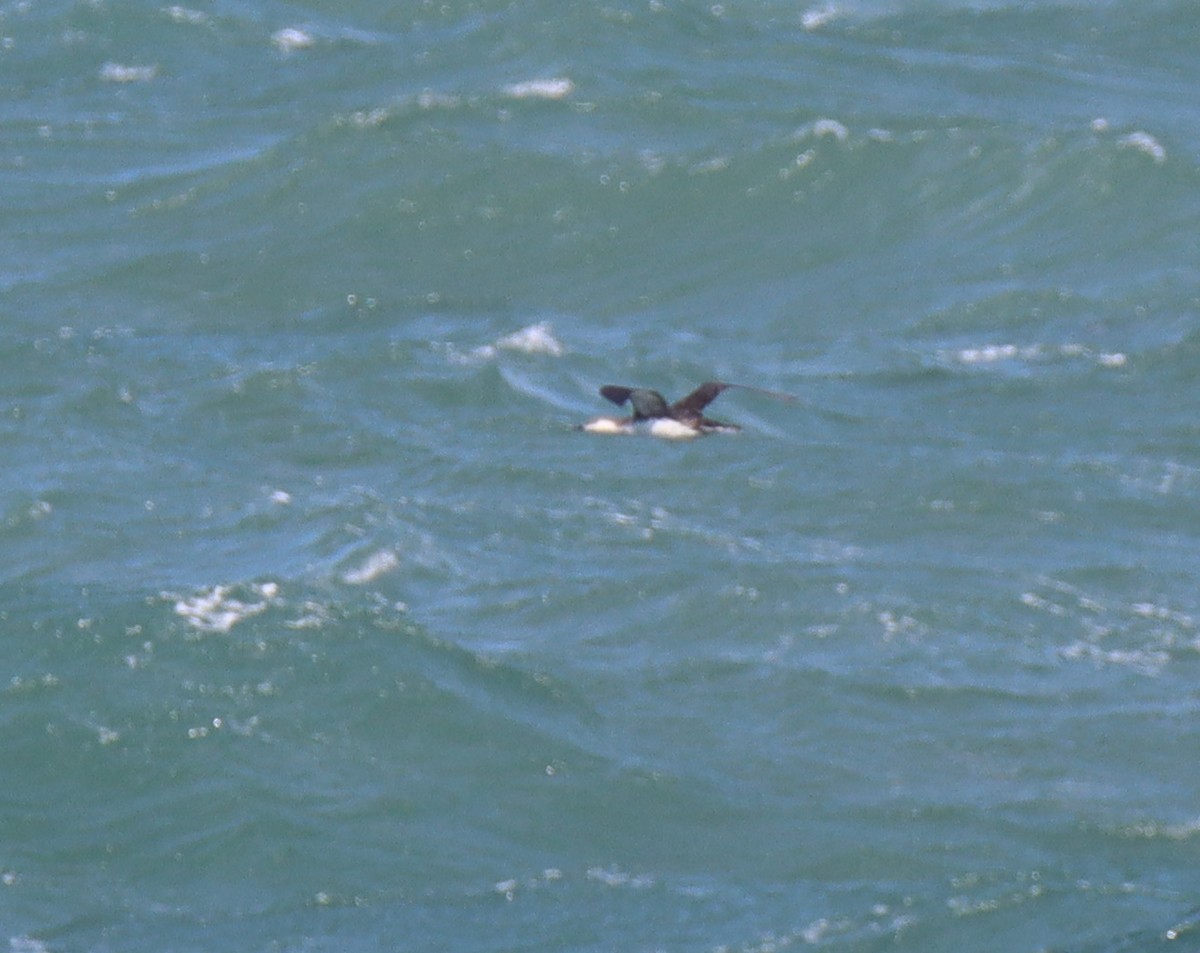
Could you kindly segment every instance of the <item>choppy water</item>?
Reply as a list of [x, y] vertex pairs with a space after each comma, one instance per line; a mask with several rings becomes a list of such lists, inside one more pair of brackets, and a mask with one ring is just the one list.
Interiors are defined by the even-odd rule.
[[[25, 1], [0, 5], [0, 453], [0, 945], [15, 951], [363, 950], [1038, 951], [1096, 953], [1200, 948], [1200, 596], [1198, 590], [1200, 279], [1200, 9], [1183, 2], [768, 2], [159, 4]], [[712, 377], [797, 393], [796, 405], [730, 390], [710, 411], [745, 432], [683, 445], [576, 434], [571, 425], [603, 410], [601, 383], [649, 385], [675, 396]]]

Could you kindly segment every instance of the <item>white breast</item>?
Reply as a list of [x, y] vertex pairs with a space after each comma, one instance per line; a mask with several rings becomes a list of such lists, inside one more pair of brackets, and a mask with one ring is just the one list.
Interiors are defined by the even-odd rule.
[[700, 431], [688, 425], [669, 418], [657, 418], [635, 422], [607, 417], [599, 417], [586, 422], [580, 429], [586, 432], [607, 435], [618, 435], [641, 434], [668, 440], [690, 440], [700, 435]]
[[581, 427], [585, 432], [614, 435], [634, 433], [634, 429], [629, 423], [614, 418], [600, 417], [587, 422]]
[[699, 436], [699, 431], [693, 427], [670, 418], [655, 418], [649, 422], [648, 432], [651, 436], [662, 439], [681, 440], [693, 439]]

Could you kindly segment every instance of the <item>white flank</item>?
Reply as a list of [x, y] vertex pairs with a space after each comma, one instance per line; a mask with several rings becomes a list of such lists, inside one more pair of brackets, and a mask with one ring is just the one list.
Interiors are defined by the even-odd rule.
[[695, 439], [699, 434], [699, 430], [670, 418], [657, 418], [650, 421], [648, 433], [652, 436], [660, 439], [679, 440]]
[[582, 429], [586, 432], [609, 435], [620, 435], [634, 433], [633, 429], [629, 424], [613, 418], [601, 417], [589, 421], [583, 425]]

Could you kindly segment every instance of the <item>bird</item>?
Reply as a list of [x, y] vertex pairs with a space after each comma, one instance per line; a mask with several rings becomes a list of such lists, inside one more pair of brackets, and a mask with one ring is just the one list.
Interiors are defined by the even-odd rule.
[[601, 396], [619, 406], [629, 403], [634, 413], [626, 418], [598, 417], [578, 426], [574, 429], [597, 434], [625, 434], [644, 433], [664, 439], [689, 439], [712, 433], [735, 433], [741, 430], [739, 426], [708, 418], [702, 411], [725, 389], [738, 388], [759, 392], [778, 399], [790, 401], [795, 400], [794, 395], [723, 381], [707, 381], [686, 396], [671, 404], [657, 391], [647, 388], [607, 385], [600, 387]]

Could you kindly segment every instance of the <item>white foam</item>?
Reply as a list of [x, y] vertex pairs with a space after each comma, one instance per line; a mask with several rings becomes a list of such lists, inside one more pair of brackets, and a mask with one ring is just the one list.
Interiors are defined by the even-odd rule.
[[1187, 629], [1195, 627], [1195, 620], [1185, 613], [1177, 612], [1168, 608], [1151, 603], [1136, 603], [1131, 606], [1132, 613], [1142, 618], [1169, 622]]
[[849, 137], [849, 129], [842, 123], [834, 119], [823, 117], [801, 127], [794, 132], [792, 138], [797, 141], [812, 138], [832, 138], [839, 142], [845, 142]]
[[1033, 361], [1041, 359], [1065, 358], [1090, 360], [1104, 368], [1121, 368], [1127, 363], [1127, 355], [1120, 352], [1096, 352], [1082, 344], [1070, 342], [1058, 345], [1041, 345], [991, 344], [975, 347], [964, 348], [948, 352], [946, 356], [958, 363], [972, 365], [992, 364], [1011, 360]]
[[174, 5], [166, 8], [165, 12], [174, 22], [193, 25], [201, 25], [207, 23], [209, 18], [206, 13], [179, 5]]
[[27, 936], [22, 935], [10, 938], [10, 953], [49, 953], [49, 949], [40, 941]]
[[630, 887], [638, 889], [648, 888], [654, 884], [653, 878], [647, 875], [632, 875], [614, 866], [606, 867], [593, 866], [588, 869], [586, 874], [588, 879], [610, 887]]
[[831, 137], [840, 142], [846, 141], [849, 136], [849, 130], [845, 125], [833, 119], [823, 118], [813, 122], [812, 129], [813, 135], [819, 138], [826, 137]]
[[360, 585], [370, 582], [392, 570], [399, 565], [399, 558], [393, 551], [384, 549], [377, 552], [368, 557], [361, 566], [343, 573], [343, 581], [352, 585]]
[[555, 337], [551, 323], [546, 320], [526, 327], [512, 334], [500, 338], [496, 343], [497, 347], [529, 354], [543, 354], [556, 357], [565, 355], [565, 349], [561, 342]]
[[102, 725], [91, 726], [96, 733], [99, 742], [103, 747], [114, 743], [120, 740], [121, 736], [119, 732]]
[[152, 80], [157, 75], [158, 69], [157, 65], [139, 66], [121, 64], [109, 61], [103, 64], [99, 73], [100, 79], [105, 82], [120, 83], [146, 82]]
[[1144, 131], [1135, 131], [1119, 139], [1117, 144], [1121, 148], [1132, 149], [1143, 153], [1151, 157], [1157, 165], [1165, 162], [1167, 155], [1166, 150], [1155, 137]]
[[339, 120], [359, 129], [373, 128], [382, 125], [391, 118], [392, 114], [390, 109], [382, 107], [377, 107], [373, 109], [354, 111], [347, 119]]
[[831, 4], [811, 9], [805, 12], [801, 17], [801, 25], [807, 31], [814, 31], [826, 25], [839, 15], [838, 9]]
[[730, 165], [730, 157], [722, 155], [699, 161], [690, 166], [688, 170], [689, 174], [694, 175], [698, 175], [716, 173], [722, 172], [728, 169]]
[[516, 893], [519, 889], [526, 889], [535, 890], [540, 889], [563, 879], [564, 875], [563, 871], [557, 868], [546, 868], [540, 874], [520, 879], [513, 877], [503, 879], [496, 882], [492, 885], [492, 890], [509, 901], [513, 900]]
[[1137, 649], [1106, 649], [1087, 641], [1079, 640], [1061, 649], [1059, 653], [1062, 658], [1073, 661], [1086, 660], [1098, 665], [1113, 665], [1130, 668], [1145, 675], [1152, 676], [1158, 675], [1171, 659], [1166, 650], [1145, 648]]
[[50, 515], [53, 511], [53, 506], [48, 501], [42, 500], [36, 500], [30, 506], [27, 512], [29, 519], [36, 521]]
[[265, 611], [278, 598], [279, 586], [269, 582], [249, 587], [250, 591], [257, 597], [257, 601], [247, 601], [234, 597], [232, 586], [218, 585], [188, 598], [177, 599], [174, 604], [174, 611], [196, 629], [206, 632], [227, 633], [236, 625], [245, 619]]
[[288, 53], [310, 48], [316, 43], [312, 35], [298, 28], [288, 27], [276, 31], [271, 37], [272, 44], [282, 52]]
[[416, 95], [415, 102], [418, 108], [425, 111], [437, 109], [454, 109], [463, 103], [461, 97], [454, 94], [439, 92], [426, 88]]
[[571, 94], [574, 90], [574, 84], [572, 80], [566, 77], [528, 80], [510, 84], [503, 87], [502, 92], [508, 97], [518, 99], [533, 99], [560, 100]]
[[471, 363], [495, 359], [500, 349], [529, 354], [538, 354], [556, 357], [564, 356], [566, 348], [554, 334], [550, 321], [542, 321], [501, 337], [493, 344], [478, 346], [463, 356], [452, 349], [448, 350], [450, 358], [457, 363]]
[[12, 676], [7, 684], [6, 690], [13, 691], [21, 691], [32, 690], [36, 688], [53, 688], [59, 685], [59, 678], [50, 672], [36, 678], [24, 678], [18, 675]]
[[316, 629], [321, 627], [328, 621], [329, 615], [327, 607], [320, 603], [311, 600], [305, 602], [302, 607], [302, 615], [284, 622], [288, 628], [297, 630], [308, 629]]
[[[1021, 351], [1014, 345], [988, 345], [977, 348], [968, 348], [957, 351], [955, 357], [962, 363], [970, 364], [985, 363], [993, 363], [997, 361], [1012, 359], [1020, 355]], [[1036, 356], [1036, 349], [1025, 349], [1028, 357]]]
[[1192, 820], [1177, 824], [1164, 824], [1157, 822], [1149, 822], [1142, 824], [1138, 824], [1122, 829], [1128, 836], [1135, 836], [1150, 839], [1164, 837], [1171, 840], [1187, 840], [1200, 835], [1200, 817]]
[[808, 926], [802, 929], [798, 934], [806, 943], [815, 945], [821, 942], [830, 931], [831, 925], [830, 921], [826, 918], [819, 918]]

